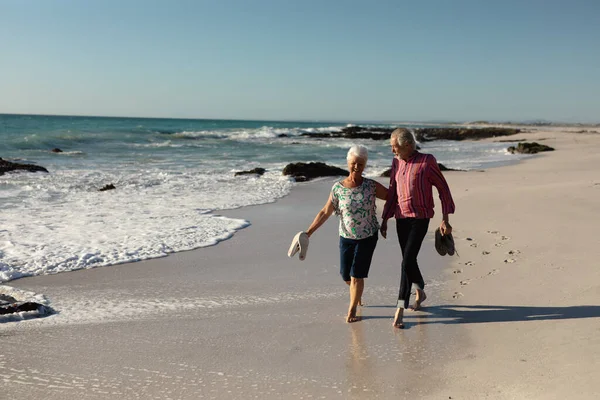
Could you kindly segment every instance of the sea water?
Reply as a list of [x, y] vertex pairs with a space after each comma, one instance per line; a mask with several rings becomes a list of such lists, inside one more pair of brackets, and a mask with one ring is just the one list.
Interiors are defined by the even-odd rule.
[[[286, 164], [294, 162], [322, 162], [344, 168], [347, 149], [356, 142], [369, 148], [369, 163], [364, 175], [374, 177], [390, 167], [392, 156], [388, 141], [335, 139], [303, 136], [303, 133], [322, 134], [339, 131], [346, 126], [345, 122], [301, 122], [125, 118], [13, 115], [0, 115], [0, 157], [8, 161], [37, 164], [48, 169], [49, 173], [8, 173], [0, 176], [0, 283], [21, 277], [109, 265], [164, 256], [170, 253], [214, 245], [248, 225], [248, 221], [221, 217], [218, 211], [272, 202], [288, 194], [296, 182], [281, 173]], [[519, 158], [506, 152], [507, 143], [434, 141], [421, 144], [422, 151], [434, 154], [438, 161], [451, 168], [482, 169], [512, 162]], [[235, 176], [235, 172], [257, 168], [266, 168], [265, 174]], [[99, 192], [100, 187], [112, 183], [117, 189]], [[53, 148], [62, 149], [60, 153], [51, 152]]]

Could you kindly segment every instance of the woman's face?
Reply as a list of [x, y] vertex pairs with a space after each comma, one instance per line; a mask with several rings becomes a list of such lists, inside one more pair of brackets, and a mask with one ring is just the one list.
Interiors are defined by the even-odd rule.
[[355, 177], [359, 177], [362, 176], [363, 171], [366, 166], [366, 162], [364, 159], [354, 156], [353, 156], [347, 161], [348, 165], [348, 169], [351, 175]]

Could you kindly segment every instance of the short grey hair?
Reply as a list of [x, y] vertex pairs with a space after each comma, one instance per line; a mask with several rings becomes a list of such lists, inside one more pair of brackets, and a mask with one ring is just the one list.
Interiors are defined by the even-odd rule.
[[392, 132], [391, 137], [391, 138], [396, 140], [398, 144], [399, 145], [408, 144], [412, 146], [414, 149], [416, 146], [416, 142], [414, 136], [408, 129], [404, 128], [397, 128]]
[[356, 157], [362, 159], [366, 162], [368, 159], [368, 151], [366, 147], [362, 145], [353, 145], [349, 150], [347, 154], [347, 160], [350, 160], [351, 158]]

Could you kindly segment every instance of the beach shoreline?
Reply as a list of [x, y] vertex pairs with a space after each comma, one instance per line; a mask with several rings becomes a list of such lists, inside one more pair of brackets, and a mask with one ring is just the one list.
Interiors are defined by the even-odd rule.
[[[326, 199], [333, 178], [295, 186], [291, 193], [273, 203], [219, 212], [226, 217], [246, 219], [252, 224], [215, 246], [173, 254], [163, 258], [54, 275], [25, 278], [9, 282], [10, 286], [46, 295], [59, 314], [29, 321], [0, 323], [0, 333], [7, 348], [0, 355], [0, 369], [9, 398], [136, 398], [142, 393], [163, 398], [282, 398], [332, 397], [343, 398], [570, 398], [575, 387], [581, 399], [594, 398], [600, 393], [600, 384], [594, 380], [593, 366], [600, 352], [598, 329], [600, 290], [596, 261], [600, 254], [594, 239], [593, 215], [598, 215], [600, 181], [594, 170], [600, 160], [600, 134], [574, 133], [575, 128], [538, 129], [517, 134], [514, 140], [541, 141], [557, 151], [482, 172], [446, 172], [458, 211], [451, 218], [460, 258], [438, 257], [433, 248], [432, 234], [442, 215], [436, 194], [436, 211], [419, 259], [425, 276], [428, 299], [423, 313], [408, 314], [406, 331], [394, 331], [391, 325], [399, 281], [399, 248], [394, 234], [385, 240], [380, 239], [366, 287], [362, 321], [352, 325], [343, 322], [348, 293], [337, 272], [337, 221], [333, 218], [313, 236], [306, 262], [286, 258], [288, 243], [297, 231], [306, 229]], [[577, 264], [576, 275], [568, 267]]]

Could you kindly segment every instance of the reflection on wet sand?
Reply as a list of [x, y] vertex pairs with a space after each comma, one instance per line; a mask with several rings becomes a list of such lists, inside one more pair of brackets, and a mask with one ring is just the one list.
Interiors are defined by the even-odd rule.
[[348, 357], [346, 362], [347, 380], [347, 389], [351, 399], [365, 398], [365, 395], [371, 392], [377, 392], [378, 385], [376, 373], [369, 355], [369, 350], [365, 340], [364, 329], [364, 322], [353, 323], [350, 327], [350, 339]]

